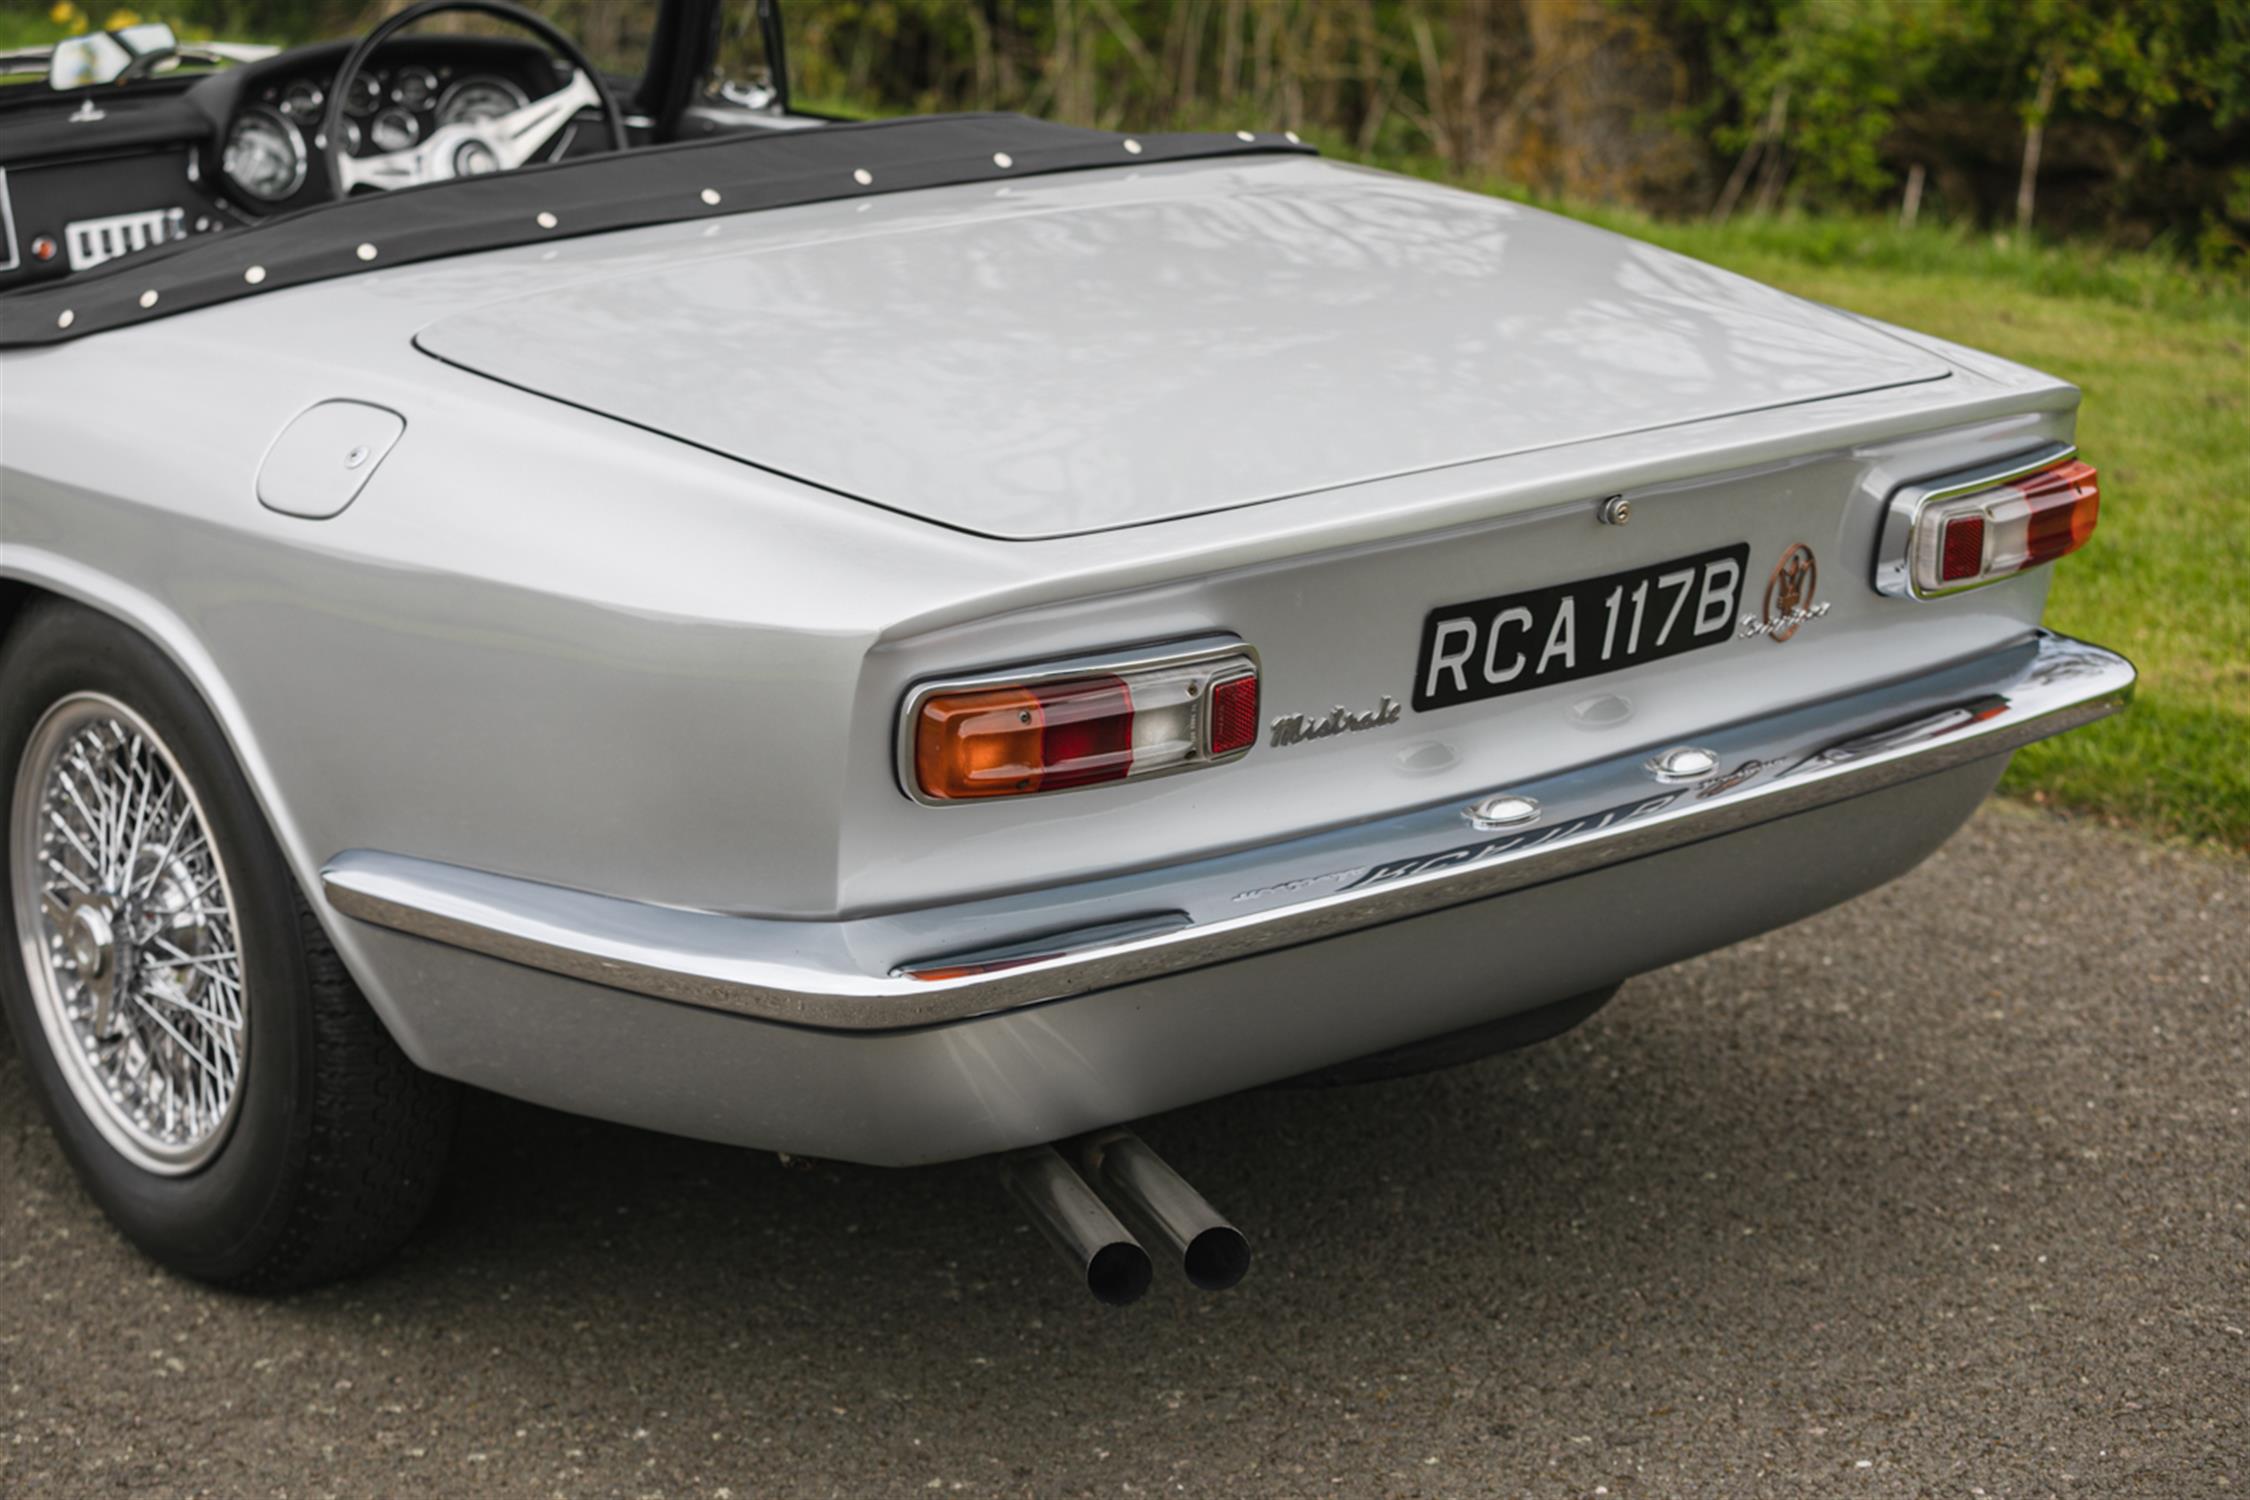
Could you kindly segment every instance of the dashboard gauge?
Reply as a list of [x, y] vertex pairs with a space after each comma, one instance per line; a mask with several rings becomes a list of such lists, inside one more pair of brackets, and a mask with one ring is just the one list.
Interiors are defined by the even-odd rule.
[[392, 96], [398, 104], [411, 111], [419, 111], [428, 107], [437, 95], [439, 84], [435, 73], [425, 67], [408, 67], [400, 70], [393, 80]]
[[382, 107], [386, 99], [386, 91], [378, 76], [368, 72], [361, 72], [353, 82], [346, 103], [347, 113], [363, 117], [373, 114]]
[[460, 81], [447, 90], [438, 107], [437, 116], [439, 124], [446, 125], [471, 122], [499, 117], [524, 106], [527, 100], [521, 89], [512, 83], [496, 77], [480, 76]]
[[289, 83], [282, 92], [280, 104], [281, 113], [301, 119], [311, 119], [316, 117], [325, 100], [325, 92], [318, 84], [306, 79], [298, 79]]
[[248, 196], [263, 203], [275, 203], [293, 196], [304, 183], [307, 175], [307, 156], [303, 136], [291, 121], [274, 110], [257, 107], [243, 111], [230, 125], [223, 145], [222, 168], [227, 179]]
[[414, 145], [420, 136], [419, 122], [412, 113], [402, 108], [393, 108], [384, 111], [375, 117], [370, 128], [370, 137], [377, 151], [386, 153], [404, 150]]

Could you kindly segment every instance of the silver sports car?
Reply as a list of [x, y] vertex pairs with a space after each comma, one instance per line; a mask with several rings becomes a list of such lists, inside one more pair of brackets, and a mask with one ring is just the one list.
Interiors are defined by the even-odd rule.
[[[1793, 298], [1662, 250], [1516, 204], [1324, 160], [1286, 132], [1124, 135], [988, 114], [845, 124], [791, 110], [771, 7], [760, 83], [711, 82], [721, 0], [661, 0], [642, 78], [607, 73], [551, 23], [498, 0], [434, 0], [356, 40], [271, 54], [180, 46], [144, 28], [59, 49], [50, 78], [0, 90], [0, 794], [7, 797], [4, 1006], [30, 1080], [89, 1190], [132, 1238], [172, 1267], [233, 1286], [299, 1286], [386, 1255], [431, 1201], [461, 1083], [646, 1128], [789, 1153], [897, 1166], [987, 1155], [1100, 1296], [1126, 1301], [1148, 1282], [1151, 1243], [1211, 1287], [1242, 1274], [1242, 1238], [1124, 1126], [1151, 1113], [1259, 1084], [1389, 1077], [1539, 1040], [1584, 1019], [1628, 977], [1796, 919], [1899, 876], [1962, 824], [2018, 746], [2117, 711], [2135, 675], [2119, 655], [2041, 629], [2050, 564], [2089, 539], [2099, 486], [2072, 443], [2077, 390], [2029, 368]], [[448, 10], [516, 21], [510, 36], [406, 29]]]

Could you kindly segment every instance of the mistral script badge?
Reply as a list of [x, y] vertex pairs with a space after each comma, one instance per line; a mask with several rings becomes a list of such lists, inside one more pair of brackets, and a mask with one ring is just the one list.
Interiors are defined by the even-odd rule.
[[1281, 747], [1384, 727], [1398, 722], [1403, 714], [1402, 705], [1386, 694], [1374, 710], [1355, 713], [1339, 705], [1323, 718], [1314, 719], [1302, 714], [1292, 714], [1275, 718], [1270, 724], [1270, 745]]
[[1822, 618], [1830, 611], [1830, 602], [1815, 602], [1818, 569], [1815, 554], [1808, 544], [1796, 543], [1787, 550], [1767, 581], [1761, 615], [1743, 614], [1738, 634], [1745, 638], [1763, 635], [1778, 643], [1788, 641], [1805, 623]]

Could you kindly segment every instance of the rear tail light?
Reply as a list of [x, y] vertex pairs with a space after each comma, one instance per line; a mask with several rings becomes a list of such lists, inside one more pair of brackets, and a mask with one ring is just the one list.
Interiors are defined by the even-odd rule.
[[1248, 753], [1258, 734], [1258, 665], [1248, 649], [1231, 645], [1094, 661], [920, 687], [908, 700], [901, 743], [901, 781], [918, 801], [937, 803], [1052, 792], [1220, 764]]
[[2099, 487], [2096, 469], [2074, 458], [2065, 458], [2004, 482], [1928, 499], [1915, 515], [1908, 544], [1908, 570], [1913, 594], [1926, 597], [1995, 581], [2074, 552], [2090, 538], [2099, 516]]

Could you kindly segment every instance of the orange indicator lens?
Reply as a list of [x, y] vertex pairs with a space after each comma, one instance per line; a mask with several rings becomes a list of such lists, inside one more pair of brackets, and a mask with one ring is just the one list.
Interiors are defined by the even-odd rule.
[[1043, 713], [1039, 701], [1028, 689], [1012, 687], [936, 695], [922, 705], [916, 732], [916, 771], [922, 788], [928, 796], [951, 799], [998, 796], [1038, 791], [1043, 771]]
[[916, 768], [922, 790], [931, 797], [954, 799], [1014, 795], [1126, 778], [1133, 760], [1133, 705], [1126, 684], [1115, 676], [1098, 676], [1061, 682], [933, 695], [922, 705], [916, 735]]

